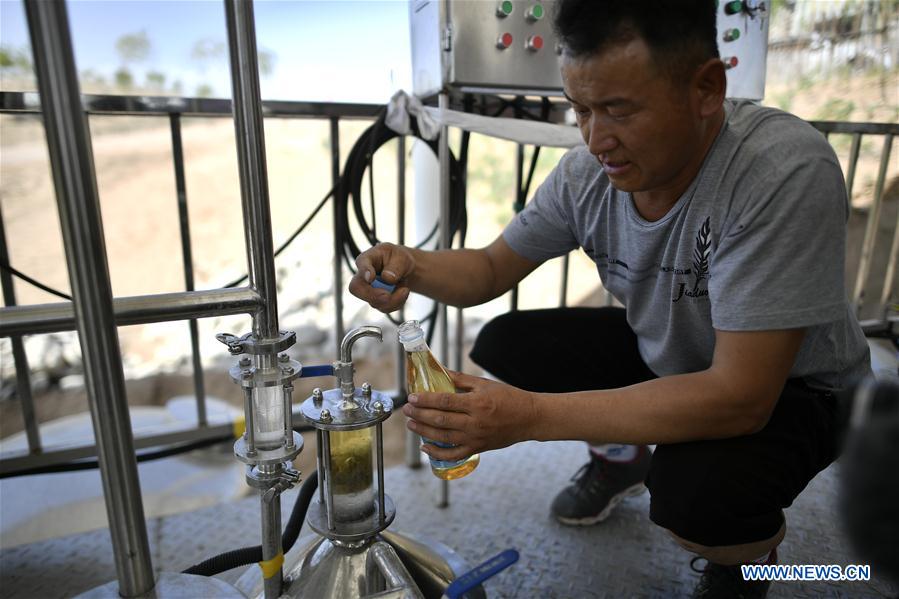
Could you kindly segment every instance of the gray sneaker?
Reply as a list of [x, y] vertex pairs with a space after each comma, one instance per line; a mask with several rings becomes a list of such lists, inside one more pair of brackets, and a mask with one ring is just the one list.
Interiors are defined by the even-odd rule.
[[573, 484], [562, 490], [554, 499], [551, 509], [552, 513], [562, 524], [576, 526], [593, 525], [606, 519], [617, 504], [626, 498], [640, 495], [647, 490], [643, 482], [649, 469], [652, 454], [648, 447], [640, 445], [636, 458], [628, 463], [612, 462], [591, 454], [591, 460], [580, 468], [571, 479]]

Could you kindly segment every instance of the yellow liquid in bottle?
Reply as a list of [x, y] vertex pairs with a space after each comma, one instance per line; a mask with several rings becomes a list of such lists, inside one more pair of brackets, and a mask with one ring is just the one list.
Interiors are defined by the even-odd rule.
[[372, 427], [358, 430], [330, 433], [331, 465], [332, 482], [335, 499], [335, 518], [340, 521], [351, 521], [371, 514], [374, 508], [372, 441]]
[[[406, 366], [408, 393], [422, 392], [440, 392], [455, 393], [455, 388], [448, 374], [430, 352], [426, 351], [406, 352], [407, 357]], [[445, 480], [452, 480], [462, 478], [476, 469], [479, 463], [479, 454], [474, 454], [466, 459], [457, 461], [442, 461], [431, 458], [431, 468], [434, 475]], [[446, 444], [423, 438], [424, 441], [441, 447], [451, 447]]]

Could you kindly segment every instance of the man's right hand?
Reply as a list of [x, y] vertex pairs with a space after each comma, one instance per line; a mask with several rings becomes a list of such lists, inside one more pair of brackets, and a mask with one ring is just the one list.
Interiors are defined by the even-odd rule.
[[[349, 282], [349, 291], [379, 311], [387, 313], [397, 310], [405, 303], [409, 296], [408, 280], [412, 276], [415, 266], [415, 260], [411, 250], [403, 246], [387, 243], [380, 243], [357, 256], [356, 262], [357, 272]], [[380, 276], [381, 280], [396, 287], [392, 293], [371, 285], [376, 276]]]

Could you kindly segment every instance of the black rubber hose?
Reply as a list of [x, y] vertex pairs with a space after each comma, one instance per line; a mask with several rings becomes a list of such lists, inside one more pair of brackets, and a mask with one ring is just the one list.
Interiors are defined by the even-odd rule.
[[[183, 571], [184, 574], [211, 576], [239, 567], [261, 562], [263, 558], [261, 544], [229, 551], [210, 558]], [[317, 471], [313, 471], [302, 484], [286, 527], [282, 535], [282, 547], [284, 554], [292, 548], [298, 537], [309, 506], [318, 486], [318, 478]]]
[[[354, 271], [354, 260], [362, 251], [353, 236], [350, 227], [350, 201], [359, 228], [369, 245], [375, 245], [380, 241], [377, 237], [373, 226], [369, 225], [364, 213], [361, 190], [365, 172], [370, 169], [372, 158], [375, 152], [387, 142], [399, 136], [396, 132], [386, 126], [383, 114], [373, 125], [360, 135], [347, 157], [335, 196], [338, 208], [337, 233], [344, 251], [344, 257], [349, 268]], [[465, 193], [463, 165], [450, 153], [450, 223], [451, 239], [458, 231], [464, 236], [467, 229], [467, 215], [465, 207]], [[422, 139], [418, 133], [417, 124], [413, 121], [413, 134], [423, 140], [436, 155], [438, 151], [437, 141]]]

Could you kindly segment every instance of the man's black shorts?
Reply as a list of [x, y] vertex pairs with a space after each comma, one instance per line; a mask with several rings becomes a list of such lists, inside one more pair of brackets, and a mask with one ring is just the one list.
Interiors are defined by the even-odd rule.
[[[834, 395], [809, 388], [799, 379], [788, 380], [767, 425], [758, 433], [734, 438], [660, 445], [655, 450], [646, 483], [651, 493], [650, 519], [684, 539], [706, 546], [723, 546], [760, 541], [774, 536], [783, 523], [782, 510], [790, 505], [811, 479], [837, 457], [841, 418]], [[656, 377], [639, 356], [637, 341], [620, 308], [561, 308], [557, 309], [513, 312], [499, 317], [484, 326], [471, 352], [472, 360], [493, 375], [514, 386], [537, 392], [566, 392], [627, 386]]]

